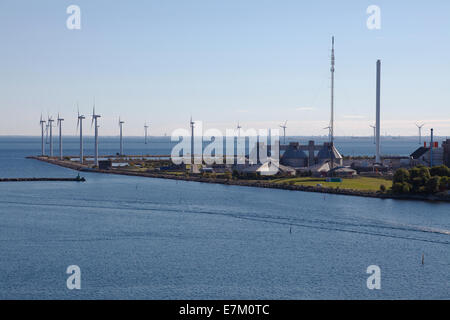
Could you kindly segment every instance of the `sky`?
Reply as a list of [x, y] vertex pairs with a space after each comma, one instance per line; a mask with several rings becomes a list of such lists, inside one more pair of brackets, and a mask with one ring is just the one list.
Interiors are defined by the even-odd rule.
[[[190, 116], [203, 123], [204, 128], [233, 129], [239, 121], [243, 128], [275, 128], [287, 120], [287, 135], [326, 135], [330, 117], [330, 52], [332, 35], [336, 40], [335, 104], [335, 134], [342, 136], [372, 136], [375, 116], [375, 91], [376, 59], [382, 59], [381, 133], [391, 135], [417, 135], [416, 122], [425, 122], [424, 133], [433, 127], [437, 136], [450, 136], [450, 0], [419, 1], [383, 0], [302, 1], [298, 0], [147, 0], [114, 1], [96, 0], [47, 1], [1, 0], [0, 5], [0, 135], [40, 135], [39, 115], [57, 117], [58, 111], [65, 120], [63, 130], [66, 135], [76, 135], [77, 105], [85, 116], [91, 115], [94, 101], [100, 116], [100, 135], [114, 136], [119, 134], [119, 116], [124, 120], [124, 135], [135, 136], [144, 134], [144, 121], [150, 124], [149, 135], [170, 135], [176, 128], [188, 128]], [[66, 11], [70, 5], [78, 5], [81, 11], [81, 29], [69, 30], [65, 24], [70, 15]], [[371, 5], [380, 7], [380, 29], [369, 29], [367, 8]], [[93, 128], [87, 127], [86, 135], [93, 135]]]

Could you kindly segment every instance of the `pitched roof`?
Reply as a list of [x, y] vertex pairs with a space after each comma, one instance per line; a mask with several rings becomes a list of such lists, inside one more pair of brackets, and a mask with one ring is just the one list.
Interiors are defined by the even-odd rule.
[[421, 157], [425, 154], [430, 150], [430, 148], [424, 147], [420, 147], [410, 155], [413, 159], [417, 159]]
[[332, 155], [332, 159], [342, 159], [343, 157], [335, 147], [334, 144], [331, 149], [329, 145], [330, 144], [324, 144], [324, 145], [317, 155], [318, 159], [330, 159]]

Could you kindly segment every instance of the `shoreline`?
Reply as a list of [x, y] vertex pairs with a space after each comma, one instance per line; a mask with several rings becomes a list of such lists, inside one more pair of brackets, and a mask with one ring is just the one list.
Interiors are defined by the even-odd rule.
[[271, 183], [263, 180], [252, 181], [238, 180], [215, 178], [215, 179], [198, 176], [180, 176], [161, 173], [139, 172], [130, 172], [114, 170], [104, 170], [91, 168], [86, 165], [78, 164], [71, 162], [64, 161], [35, 156], [30, 156], [25, 158], [44, 162], [66, 168], [81, 172], [89, 172], [130, 176], [165, 179], [206, 183], [210, 183], [237, 186], [241, 186], [272, 189], [278, 189], [292, 191], [312, 192], [317, 193], [331, 194], [353, 196], [371, 198], [405, 200], [444, 202], [450, 202], [450, 196], [428, 195], [411, 194], [407, 195], [399, 195], [383, 193], [371, 191], [364, 191], [308, 186]]

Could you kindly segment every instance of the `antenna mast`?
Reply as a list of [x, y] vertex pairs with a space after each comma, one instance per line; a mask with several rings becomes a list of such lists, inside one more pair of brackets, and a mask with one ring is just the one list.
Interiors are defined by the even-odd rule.
[[331, 110], [330, 131], [330, 140], [331, 146], [333, 146], [334, 140], [334, 82], [335, 62], [334, 41], [334, 35], [332, 38], [331, 64]]

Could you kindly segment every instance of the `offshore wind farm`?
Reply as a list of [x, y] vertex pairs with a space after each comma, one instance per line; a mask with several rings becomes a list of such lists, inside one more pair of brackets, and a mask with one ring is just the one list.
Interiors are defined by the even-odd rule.
[[[0, 3], [2, 39], [0, 89], [0, 247], [0, 300], [88, 300], [107, 299], [190, 300], [219, 300], [233, 306], [227, 300], [245, 300], [245, 311], [265, 300], [450, 300], [448, 276], [450, 261], [450, 132], [448, 79], [450, 40], [449, 3], [402, 3], [382, 1], [369, 7], [356, 1], [336, 2], [328, 0], [305, 4], [297, 1], [145, 1], [138, 5], [118, 1], [105, 4], [81, 0], [70, 6], [16, 0]], [[271, 316], [277, 317], [278, 309], [270, 307]], [[174, 309], [167, 307], [167, 315], [174, 315]], [[186, 316], [176, 309], [178, 318]]]

